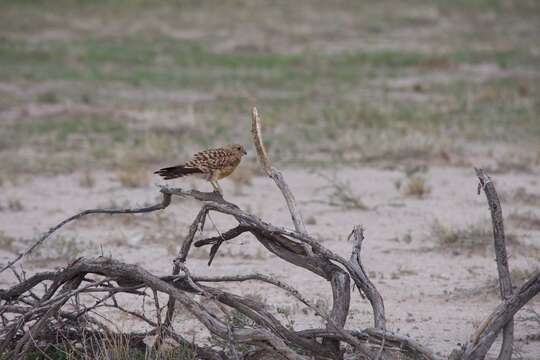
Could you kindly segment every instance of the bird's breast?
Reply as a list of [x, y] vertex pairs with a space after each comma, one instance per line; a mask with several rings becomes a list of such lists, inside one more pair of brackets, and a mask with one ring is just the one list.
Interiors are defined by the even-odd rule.
[[234, 166], [228, 166], [224, 167], [221, 169], [217, 170], [218, 174], [217, 178], [220, 179], [221, 179], [228, 176], [235, 170], [236, 166], [236, 165]]

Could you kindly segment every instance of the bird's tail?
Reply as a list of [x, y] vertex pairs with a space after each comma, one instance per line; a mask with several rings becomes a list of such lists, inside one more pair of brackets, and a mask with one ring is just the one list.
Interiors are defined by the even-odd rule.
[[181, 177], [192, 174], [202, 173], [201, 169], [190, 167], [185, 167], [183, 164], [178, 166], [168, 167], [160, 169], [153, 173], [160, 175], [165, 180], [167, 180]]

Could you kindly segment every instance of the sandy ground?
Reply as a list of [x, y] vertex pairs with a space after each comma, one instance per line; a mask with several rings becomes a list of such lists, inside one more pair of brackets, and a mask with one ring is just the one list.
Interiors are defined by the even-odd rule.
[[[309, 231], [330, 249], [348, 258], [352, 244], [345, 239], [355, 224], [363, 224], [366, 236], [363, 252], [363, 264], [384, 297], [390, 330], [410, 336], [441, 354], [447, 354], [462, 343], [499, 302], [495, 285], [496, 269], [490, 244], [481, 252], [458, 248], [441, 248], [433, 237], [432, 226], [436, 220], [449, 227], [460, 229], [489, 221], [489, 214], [484, 196], [476, 196], [477, 181], [471, 168], [431, 167], [424, 175], [432, 192], [423, 198], [407, 197], [395, 185], [407, 181], [404, 172], [381, 167], [338, 169], [336, 176], [349, 184], [370, 210], [344, 209], [321, 203], [330, 200], [331, 191], [323, 187], [328, 183], [317, 173], [299, 169], [285, 169], [284, 173], [301, 206]], [[68, 259], [48, 259], [60, 251], [60, 258], [104, 253], [138, 265], [158, 274], [169, 274], [174, 256], [199, 206], [195, 201], [175, 199], [171, 207], [158, 213], [139, 215], [96, 216], [73, 223], [60, 231], [61, 239], [52, 239], [42, 247], [40, 255], [22, 262], [29, 274], [45, 269], [62, 266]], [[147, 187], [124, 189], [114, 176], [102, 172], [93, 174], [95, 185], [85, 187], [82, 174], [24, 180], [15, 185], [4, 183], [0, 193], [0, 229], [4, 235], [18, 238], [12, 250], [0, 249], [0, 263], [14, 256], [13, 251], [24, 249], [29, 239], [77, 211], [88, 208], [134, 206], [157, 202], [158, 196], [154, 178]], [[211, 267], [206, 266], [208, 250], [194, 250], [187, 262], [193, 274], [239, 274], [262, 272], [288, 281], [315, 302], [328, 305], [332, 303], [328, 284], [303, 269], [298, 269], [270, 254], [248, 234], [224, 245]], [[292, 226], [281, 194], [268, 178], [254, 175], [249, 184], [241, 187], [229, 180], [221, 182], [227, 199], [277, 225]], [[279, 290], [256, 283], [224, 285], [238, 294], [257, 296], [265, 300], [268, 305], [288, 311], [296, 329], [320, 326], [321, 321], [301, 305]], [[505, 214], [535, 209], [512, 196], [520, 187], [530, 194], [540, 194], [537, 169], [529, 173], [495, 174], [496, 186], [502, 195]], [[510, 248], [510, 267], [524, 272], [540, 267], [540, 258], [534, 247], [538, 242], [539, 231], [507, 221], [507, 232], [518, 235], [519, 245]], [[540, 343], [526, 337], [540, 332], [538, 325], [519, 314], [515, 332], [518, 354], [525, 359], [539, 359]], [[354, 291], [347, 328], [360, 329], [373, 325], [370, 306]], [[177, 316], [178, 327], [188, 337], [205, 338], [207, 333], [187, 314]], [[210, 190], [209, 184], [185, 180], [172, 183], [179, 186]], [[214, 214], [212, 218], [221, 231], [227, 230], [235, 222]], [[62, 245], [53, 245], [73, 238], [76, 248], [62, 256]], [[13, 283], [12, 275], [5, 272], [0, 275], [0, 288]], [[210, 223], [201, 237], [216, 234]], [[128, 318], [121, 317], [118, 323], [128, 326], [132, 324]], [[529, 305], [540, 311], [540, 298]], [[496, 356], [496, 345], [489, 355]], [[22, 206], [12, 206], [16, 200]]]

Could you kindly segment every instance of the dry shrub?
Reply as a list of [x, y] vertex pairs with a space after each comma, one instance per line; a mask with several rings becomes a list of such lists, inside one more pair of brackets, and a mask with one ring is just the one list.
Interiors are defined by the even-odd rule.
[[82, 175], [79, 180], [79, 185], [84, 188], [93, 188], [95, 185], [96, 181], [91, 172], [87, 171], [85, 171]]
[[15, 238], [5, 234], [3, 231], [0, 231], [0, 249], [5, 250], [11, 252], [15, 251], [16, 238], [15, 240]]
[[32, 260], [65, 260], [69, 261], [81, 255], [88, 249], [88, 245], [79, 241], [74, 237], [70, 237], [59, 235], [49, 241], [47, 247], [39, 247], [32, 252], [31, 255]]
[[0, 211], [5, 211], [5, 210], [13, 212], [19, 212], [24, 210], [24, 206], [20, 200], [16, 198], [11, 198], [7, 200], [7, 204], [4, 206], [5, 205], [0, 205]]
[[529, 230], [540, 230], [540, 218], [535, 213], [531, 212], [514, 212], [509, 215], [509, 220], [510, 220], [520, 227]]
[[94, 351], [94, 355], [96, 360], [103, 360], [107, 359], [116, 360], [131, 360], [135, 354], [131, 351], [129, 338], [127, 336], [120, 334], [113, 334], [107, 333], [101, 340], [97, 345]]
[[[490, 225], [484, 223], [472, 224], [462, 228], [456, 228], [445, 225], [436, 219], [431, 226], [430, 236], [438, 247], [445, 250], [452, 250], [456, 252], [464, 251], [470, 253], [485, 253], [491, 248], [493, 241], [493, 234]], [[506, 234], [506, 239], [509, 244], [517, 244], [517, 237], [513, 234]]]
[[125, 187], [132, 188], [143, 187], [149, 184], [149, 171], [134, 162], [128, 161], [123, 163], [116, 175], [118, 181]]
[[369, 208], [363, 201], [360, 196], [356, 194], [352, 189], [350, 182], [339, 179], [335, 174], [331, 175], [319, 174], [326, 182], [326, 185], [320, 188], [319, 190], [330, 190], [330, 193], [328, 197], [328, 201], [322, 201], [326, 204], [348, 210], [352, 209], [369, 210]]
[[195, 354], [189, 345], [180, 344], [171, 338], [167, 337], [163, 339], [158, 349], [154, 348], [156, 337], [150, 335], [142, 340], [146, 347], [145, 349], [133, 343], [129, 336], [121, 333], [106, 331], [103, 335], [98, 337], [91, 335], [79, 346], [74, 346], [69, 343], [60, 344], [55, 346], [46, 353], [36, 351], [28, 358], [46, 359], [87, 360], [196, 360]]
[[526, 188], [524, 187], [518, 187], [511, 195], [512, 200], [516, 202], [522, 203], [528, 205], [536, 205], [536, 206], [540, 205], [540, 194], [532, 193], [528, 192]]
[[418, 175], [414, 175], [409, 177], [407, 181], [404, 185], [403, 190], [404, 195], [411, 196], [419, 198], [423, 198], [427, 196], [431, 192], [431, 188], [427, 184], [426, 179], [422, 176]]

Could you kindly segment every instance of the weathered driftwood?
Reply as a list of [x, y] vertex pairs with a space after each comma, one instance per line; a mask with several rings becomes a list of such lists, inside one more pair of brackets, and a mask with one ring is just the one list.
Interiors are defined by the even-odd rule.
[[[105, 210], [97, 209], [84, 211], [63, 221], [42, 236], [27, 250], [3, 267], [14, 271], [13, 265], [67, 223], [90, 214], [105, 213], [109, 214], [140, 213], [162, 210], [169, 206], [172, 196], [195, 199], [201, 202], [201, 207], [188, 232], [174, 261], [172, 274], [157, 276], [138, 266], [103, 257], [78, 259], [61, 270], [38, 273], [26, 278], [17, 274], [19, 282], [6, 289], [0, 289], [0, 354], [22, 360], [31, 349], [42, 349], [51, 344], [66, 342], [84, 342], [105, 337], [109, 330], [96, 314], [100, 308], [112, 309], [129, 314], [152, 328], [151, 332], [125, 334], [133, 345], [141, 347], [145, 336], [155, 335], [154, 347], [159, 349], [167, 337], [194, 353], [197, 358], [214, 360], [275, 358], [280, 359], [389, 359], [403, 355], [416, 359], [440, 359], [437, 355], [414, 341], [387, 331], [383, 299], [364, 269], [360, 257], [364, 235], [361, 227], [355, 227], [348, 238], [353, 241], [351, 255], [348, 260], [326, 248], [306, 231], [300, 211], [281, 173], [271, 166], [262, 141], [260, 119], [255, 108], [252, 114], [252, 129], [254, 144], [263, 169], [277, 184], [287, 203], [296, 230], [272, 225], [230, 203], [219, 194], [161, 187], [162, 201], [154, 206], [136, 209]], [[316, 306], [314, 302], [286, 282], [265, 274], [202, 276], [192, 274], [186, 263], [192, 246], [211, 246], [209, 265], [223, 244], [247, 232], [269, 251], [285, 261], [309, 271], [330, 284], [334, 300], [329, 312]], [[504, 339], [499, 359], [508, 359], [512, 352], [513, 315], [540, 291], [540, 272], [513, 294], [508, 269], [501, 209], [495, 189], [486, 173], [478, 168], [477, 173], [487, 197], [492, 216], [496, 254], [503, 301], [472, 336], [470, 342], [453, 354], [459, 359], [483, 359], [498, 334], [503, 331]], [[297, 331], [281, 323], [268, 308], [258, 301], [231, 293], [210, 284], [232, 282], [258, 281], [278, 287], [312, 310], [325, 322], [324, 328]], [[214, 335], [224, 341], [225, 349], [218, 351], [203, 344], [195, 344], [185, 339], [173, 321], [178, 302]], [[351, 297], [351, 279], [373, 308], [373, 328], [361, 330], [345, 328]], [[195, 241], [196, 232], [203, 229], [210, 211], [232, 216], [239, 224], [215, 237]], [[139, 296], [143, 305], [145, 296], [153, 297], [153, 311], [128, 309], [121, 304], [118, 294]], [[233, 310], [251, 320], [252, 325], [242, 326], [231, 324], [226, 314]], [[167, 312], [162, 320], [158, 293], [168, 294]], [[89, 296], [95, 300], [92, 305], [82, 305], [81, 298]], [[209, 301], [218, 304], [221, 310], [216, 312], [205, 304]], [[65, 308], [68, 301], [74, 309]]]

